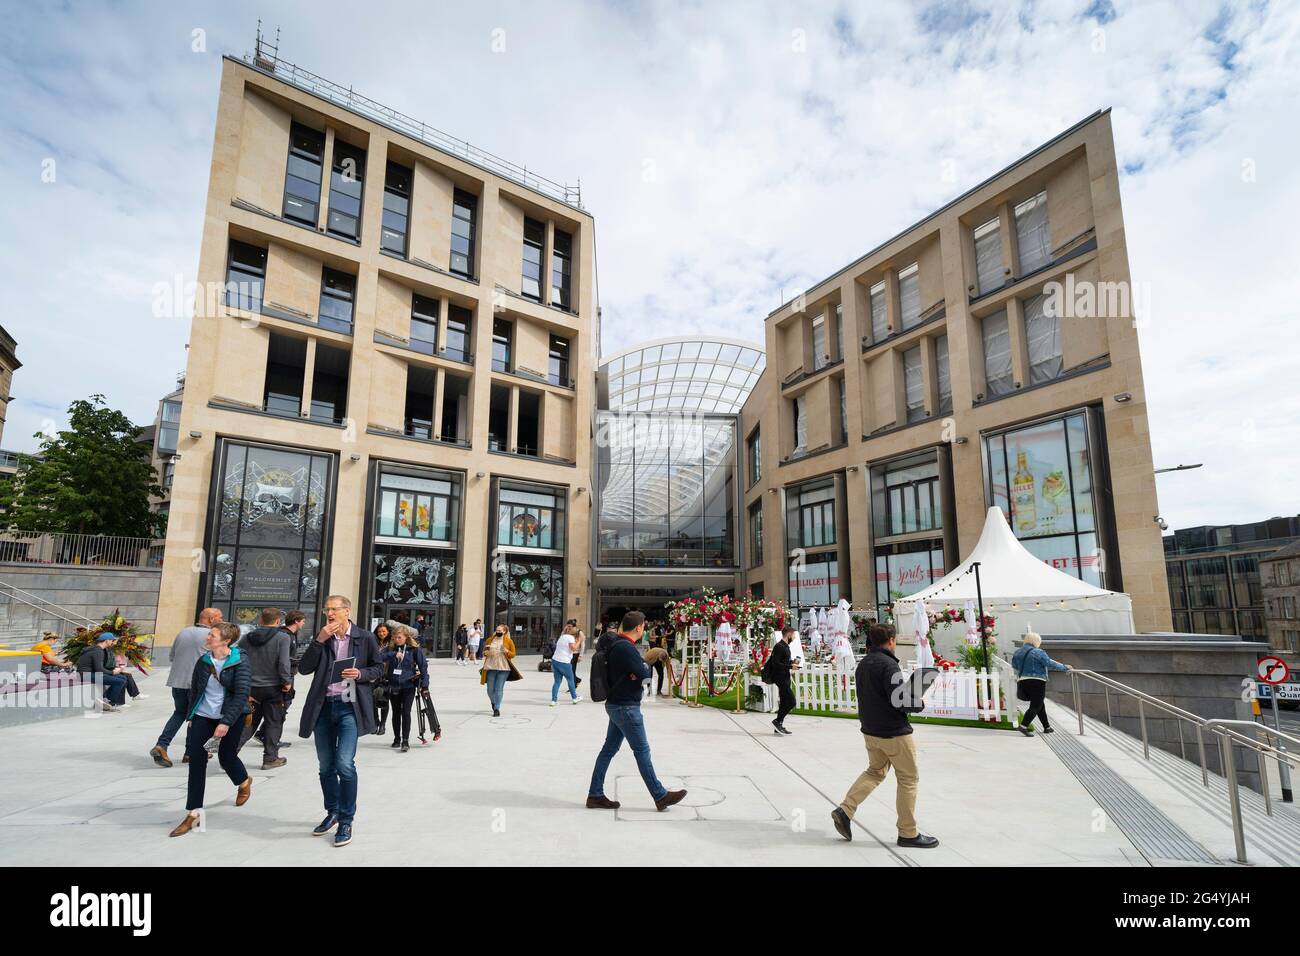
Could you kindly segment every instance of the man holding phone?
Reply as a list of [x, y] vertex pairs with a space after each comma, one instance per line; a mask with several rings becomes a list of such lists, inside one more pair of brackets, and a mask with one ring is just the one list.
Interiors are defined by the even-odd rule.
[[352, 839], [352, 825], [356, 810], [358, 783], [355, 759], [358, 737], [374, 732], [373, 685], [382, 678], [384, 669], [376, 637], [350, 621], [351, 601], [342, 595], [329, 595], [325, 605], [327, 622], [305, 651], [299, 666], [299, 674], [312, 674], [312, 684], [303, 707], [299, 733], [301, 738], [315, 737], [326, 816], [313, 831], [313, 835], [323, 835], [337, 826], [334, 847], [346, 846]]

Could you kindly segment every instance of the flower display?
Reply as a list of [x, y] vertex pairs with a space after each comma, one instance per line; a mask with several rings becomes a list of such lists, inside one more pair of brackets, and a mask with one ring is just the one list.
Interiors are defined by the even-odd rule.
[[150, 640], [153, 635], [141, 635], [133, 624], [125, 619], [116, 610], [98, 625], [92, 628], [78, 627], [72, 635], [65, 639], [62, 649], [63, 657], [75, 664], [83, 652], [95, 645], [102, 634], [112, 634], [117, 638], [112, 648], [114, 653], [122, 656], [133, 666], [147, 674], [150, 664]]

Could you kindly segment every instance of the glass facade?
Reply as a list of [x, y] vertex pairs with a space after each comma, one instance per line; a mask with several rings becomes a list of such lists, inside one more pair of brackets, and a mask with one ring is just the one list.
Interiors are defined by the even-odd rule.
[[696, 411], [704, 413], [737, 414], [765, 366], [765, 354], [756, 347], [715, 340], [691, 339], [638, 348], [616, 356], [602, 365], [608, 381], [608, 409], [625, 411]]
[[835, 605], [840, 598], [839, 562], [837, 554], [831, 553], [791, 560], [788, 566], [789, 606], [794, 609], [825, 608]]
[[936, 449], [872, 466], [870, 473], [873, 555], [875, 570], [875, 602], [882, 605], [927, 587], [946, 573], [945, 567], [942, 474], [948, 467], [947, 458]]
[[601, 412], [597, 420], [599, 511], [599, 565], [608, 567], [729, 568], [736, 565], [734, 538], [736, 422], [731, 417], [621, 415]]
[[554, 552], [565, 550], [567, 489], [553, 486], [501, 480], [496, 487], [495, 546], [489, 568], [489, 579], [493, 581], [492, 624], [506, 624], [519, 651], [535, 651], [558, 633], [563, 621], [566, 583], [563, 556]]
[[319, 616], [321, 570], [329, 558], [329, 543], [326, 532], [332, 508], [335, 460], [333, 455], [220, 440], [218, 449], [219, 473], [213, 501], [208, 553], [213, 556], [203, 584], [204, 605], [221, 609], [224, 618], [239, 624], [256, 624], [263, 606], [301, 610], [306, 616], [305, 633], [313, 633]]
[[990, 503], [1003, 509], [1015, 534], [1029, 551], [1054, 567], [1098, 586], [1104, 586], [1102, 552], [1098, 536], [1091, 447], [1087, 412], [1079, 411], [1058, 418], [984, 436]]

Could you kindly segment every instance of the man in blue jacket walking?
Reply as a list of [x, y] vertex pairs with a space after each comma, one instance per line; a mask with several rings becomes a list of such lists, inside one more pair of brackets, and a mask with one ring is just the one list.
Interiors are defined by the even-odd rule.
[[645, 615], [638, 611], [629, 611], [624, 615], [618, 635], [606, 633], [597, 645], [597, 652], [604, 651], [607, 660], [608, 692], [605, 707], [609, 722], [605, 742], [596, 760], [586, 804], [588, 808], [617, 809], [621, 804], [604, 796], [604, 781], [610, 763], [626, 738], [635, 758], [641, 775], [659, 811], [663, 811], [686, 797], [686, 790], [668, 791], [655, 775], [640, 706], [643, 684], [652, 674], [636, 647], [645, 629]]

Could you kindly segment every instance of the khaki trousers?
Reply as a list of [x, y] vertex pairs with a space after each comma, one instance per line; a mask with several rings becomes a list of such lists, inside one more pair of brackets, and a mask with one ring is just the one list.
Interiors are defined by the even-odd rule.
[[918, 833], [915, 817], [915, 808], [919, 781], [914, 735], [908, 734], [899, 737], [885, 738], [863, 735], [869, 758], [868, 768], [853, 783], [840, 806], [851, 820], [859, 806], [885, 778], [890, 767], [894, 767], [897, 786], [897, 829], [900, 837], [915, 837]]

